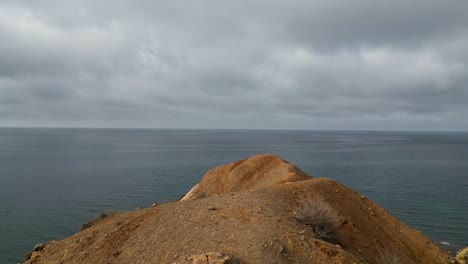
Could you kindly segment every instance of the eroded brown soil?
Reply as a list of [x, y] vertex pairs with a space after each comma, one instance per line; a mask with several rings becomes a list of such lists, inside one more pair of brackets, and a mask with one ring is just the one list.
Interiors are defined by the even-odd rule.
[[[274, 155], [259, 155], [246, 160], [219, 167], [209, 171], [199, 185], [188, 194], [183, 201], [163, 204], [131, 212], [111, 214], [84, 230], [66, 239], [49, 243], [41, 252], [35, 253], [29, 263], [208, 263], [216, 263], [216, 257], [219, 263], [383, 263], [382, 256], [396, 255], [401, 263], [449, 263], [452, 258], [421, 233], [408, 227], [375, 203], [360, 194], [333, 180], [324, 178], [311, 178], [292, 165]], [[299, 205], [305, 199], [327, 203], [334, 211], [336, 218], [335, 222], [338, 234], [334, 243], [318, 239], [309, 226], [297, 220]]]

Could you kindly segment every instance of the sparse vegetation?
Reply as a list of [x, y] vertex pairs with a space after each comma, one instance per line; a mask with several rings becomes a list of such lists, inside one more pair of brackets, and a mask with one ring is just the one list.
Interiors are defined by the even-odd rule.
[[326, 203], [319, 200], [312, 199], [307, 197], [303, 197], [305, 198], [301, 198], [300, 202], [295, 218], [300, 222], [310, 227], [314, 233], [315, 237], [326, 241], [332, 243], [337, 243], [339, 239], [339, 234], [338, 230], [336, 226], [337, 216], [331, 207]]
[[467, 264], [468, 262], [468, 247], [466, 247], [457, 252], [456, 259], [460, 264]]
[[399, 252], [393, 251], [383, 250], [379, 250], [379, 253], [378, 264], [402, 264], [403, 262], [401, 259], [401, 258], [398, 253]]
[[94, 225], [100, 221], [101, 220], [113, 214], [115, 214], [114, 210], [113, 212], [107, 212], [102, 213], [96, 218], [86, 223], [82, 224], [81, 223], [80, 231], [82, 231]]

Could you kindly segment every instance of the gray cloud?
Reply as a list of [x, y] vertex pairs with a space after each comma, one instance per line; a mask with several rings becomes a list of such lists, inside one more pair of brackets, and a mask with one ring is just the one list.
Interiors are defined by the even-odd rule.
[[0, 126], [61, 126], [255, 128], [467, 130], [468, 96], [468, 1], [399, 1], [383, 2], [367, 0], [353, 1], [208, 1], [203, 2], [183, 1], [160, 2], [156, 1], [16, 1], [4, 0], [0, 6]]

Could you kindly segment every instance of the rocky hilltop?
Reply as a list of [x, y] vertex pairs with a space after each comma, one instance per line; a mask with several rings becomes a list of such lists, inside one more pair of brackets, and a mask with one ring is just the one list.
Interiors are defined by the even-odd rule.
[[53, 241], [44, 246], [39, 246], [25, 263], [373, 263], [454, 263], [453, 258], [420, 232], [407, 226], [371, 200], [340, 183], [328, 178], [313, 178], [286, 161], [274, 155], [266, 154], [252, 157], [209, 170], [198, 185], [194, 186], [180, 201], [162, 204], [130, 212], [106, 214], [84, 225], [79, 233], [60, 241]]

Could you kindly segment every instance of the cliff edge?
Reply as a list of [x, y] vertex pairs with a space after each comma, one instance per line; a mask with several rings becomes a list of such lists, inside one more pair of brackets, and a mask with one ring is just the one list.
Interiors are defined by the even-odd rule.
[[455, 263], [454, 259], [421, 233], [407, 226], [371, 200], [340, 183], [326, 178], [313, 178], [279, 157], [266, 153], [209, 170], [201, 181], [179, 201], [157, 205], [152, 207], [129, 212], [104, 215], [83, 226], [82, 231], [61, 241], [52, 241], [34, 251], [25, 263], [373, 263]]

